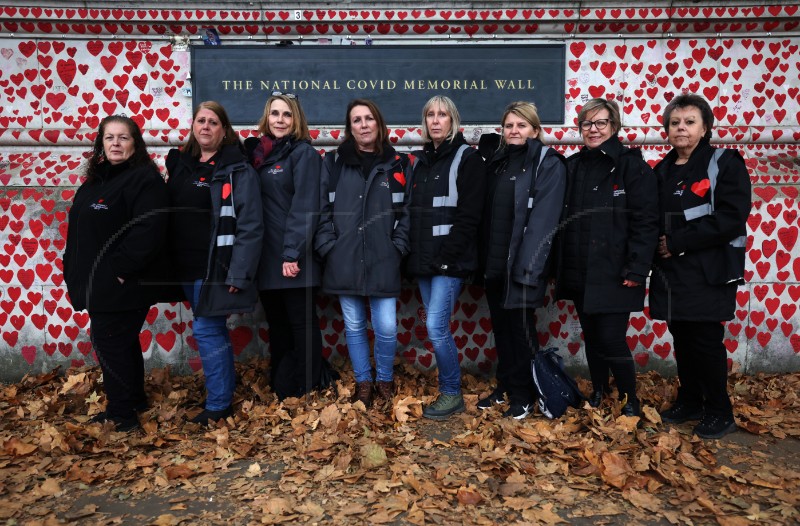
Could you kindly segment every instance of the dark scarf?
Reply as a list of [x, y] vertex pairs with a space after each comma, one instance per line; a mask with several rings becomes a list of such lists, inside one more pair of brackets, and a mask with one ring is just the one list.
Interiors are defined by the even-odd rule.
[[253, 167], [258, 170], [259, 168], [268, 158], [270, 154], [280, 140], [275, 139], [267, 135], [263, 135], [259, 140], [259, 144], [253, 152]]

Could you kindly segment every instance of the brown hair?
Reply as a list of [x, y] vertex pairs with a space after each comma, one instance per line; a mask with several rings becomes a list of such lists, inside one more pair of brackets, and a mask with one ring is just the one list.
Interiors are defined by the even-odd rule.
[[289, 134], [293, 136], [297, 140], [310, 140], [310, 135], [306, 118], [303, 110], [296, 96], [289, 94], [271, 95], [265, 105], [264, 112], [258, 124], [258, 130], [261, 135], [269, 135], [269, 114], [271, 105], [275, 100], [280, 100], [287, 104], [292, 114], [292, 126]]
[[134, 143], [134, 150], [128, 161], [132, 167], [147, 164], [151, 164], [155, 171], [159, 171], [153, 160], [151, 159], [139, 127], [132, 119], [124, 115], [112, 115], [106, 117], [100, 122], [97, 134], [93, 143], [92, 150], [87, 153], [88, 159], [85, 172], [86, 181], [90, 182], [96, 179], [98, 171], [98, 167], [106, 160], [104, 150], [103, 139], [105, 127], [110, 123], [120, 123], [126, 125]]
[[373, 101], [366, 99], [354, 99], [348, 104], [346, 114], [345, 130], [344, 141], [354, 141], [350, 119], [350, 114], [353, 108], [357, 106], [364, 106], [368, 108], [375, 119], [378, 128], [378, 132], [375, 149], [375, 153], [379, 155], [383, 154], [383, 148], [388, 138], [389, 133], [383, 117], [378, 107]]
[[[220, 146], [235, 144], [240, 144], [240, 140], [233, 128], [223, 106], [217, 102], [213, 101], [206, 101], [198, 104], [194, 110], [192, 120], [192, 125], [196, 117], [200, 110], [205, 109], [213, 112], [219, 120], [224, 130], [223, 138]], [[187, 152], [193, 157], [199, 157], [201, 154], [200, 146], [193, 134], [193, 125], [192, 126], [188, 140], [183, 150]]]

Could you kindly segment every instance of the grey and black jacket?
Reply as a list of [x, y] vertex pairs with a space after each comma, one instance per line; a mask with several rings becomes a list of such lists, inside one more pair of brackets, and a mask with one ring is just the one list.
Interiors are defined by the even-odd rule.
[[[508, 224], [492, 222], [491, 213], [485, 212], [481, 254], [497, 252], [498, 248], [489, 246], [494, 238], [508, 240], [508, 247], [498, 247], [507, 255], [503, 301], [503, 307], [507, 309], [515, 308], [538, 307], [543, 304], [548, 274], [550, 252], [559, 221], [566, 183], [564, 158], [552, 148], [547, 148], [538, 140], [528, 138], [521, 170], [515, 174], [505, 174], [508, 154], [505, 148], [498, 149], [487, 162], [487, 178], [506, 176], [514, 177], [513, 219], [510, 225], [511, 231], [495, 235], [491, 228], [508, 228]], [[491, 203], [487, 203], [487, 210], [491, 209]]]
[[[210, 246], [206, 271], [199, 299], [194, 311], [195, 315], [206, 316], [216, 316], [253, 311], [258, 298], [255, 284], [256, 272], [260, 258], [263, 229], [258, 177], [238, 145], [228, 145], [223, 148], [214, 168], [209, 187], [212, 207]], [[194, 163], [189, 155], [175, 149], [170, 151], [166, 164], [171, 180], [179, 180], [183, 171], [190, 170]], [[240, 289], [237, 293], [229, 293], [230, 286]], [[184, 235], [193, 235], [190, 231]]]

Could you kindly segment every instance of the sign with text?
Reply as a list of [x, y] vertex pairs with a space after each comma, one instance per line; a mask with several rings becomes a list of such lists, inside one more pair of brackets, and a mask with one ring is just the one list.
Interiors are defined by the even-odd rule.
[[565, 46], [561, 44], [535, 45], [442, 45], [427, 46], [192, 46], [192, 80], [194, 105], [206, 100], [215, 100], [224, 106], [234, 124], [253, 125], [262, 117], [265, 102], [273, 92], [294, 93], [299, 99], [311, 125], [344, 125], [346, 106], [354, 98], [369, 98], [377, 103], [389, 125], [416, 125], [420, 123], [422, 107], [431, 96], [439, 94], [449, 96], [456, 103], [464, 123], [498, 125], [506, 104], [521, 100], [534, 102], [544, 124], [564, 124]]

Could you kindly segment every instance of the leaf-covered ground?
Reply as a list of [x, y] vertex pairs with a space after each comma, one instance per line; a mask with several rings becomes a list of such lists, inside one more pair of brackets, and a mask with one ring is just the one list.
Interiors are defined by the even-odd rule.
[[[730, 384], [740, 431], [716, 442], [693, 438], [690, 425], [662, 425], [657, 413], [673, 398], [677, 382], [651, 373], [639, 377], [639, 392], [644, 404], [642, 420], [620, 416], [618, 406], [573, 409], [554, 422], [537, 414], [520, 422], [501, 417], [499, 411], [479, 412], [474, 404], [492, 388], [487, 380], [468, 376], [463, 381], [468, 412], [441, 423], [421, 419], [421, 407], [436, 395], [436, 377], [402, 365], [397, 367], [397, 393], [392, 403], [365, 409], [361, 403], [349, 403], [353, 373], [346, 371], [337, 389], [279, 403], [264, 383], [266, 362], [237, 364], [239, 375], [235, 415], [223, 425], [206, 429], [184, 421], [198, 412], [203, 393], [202, 376], [171, 376], [168, 370], [153, 370], [146, 381], [152, 408], [142, 415], [143, 430], [126, 434], [88, 422], [104, 405], [98, 369], [85, 369], [28, 377], [14, 385], [0, 385], [0, 520], [5, 524], [417, 524], [722, 524], [795, 524], [800, 522], [800, 373], [748, 377], [732, 374]], [[588, 382], [580, 380], [581, 387], [588, 393]]]

